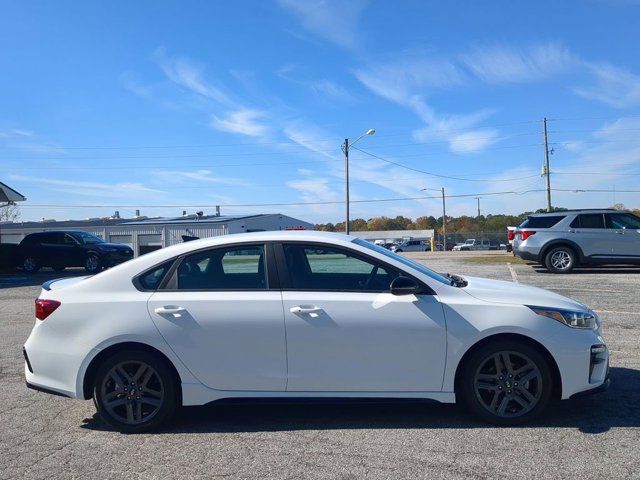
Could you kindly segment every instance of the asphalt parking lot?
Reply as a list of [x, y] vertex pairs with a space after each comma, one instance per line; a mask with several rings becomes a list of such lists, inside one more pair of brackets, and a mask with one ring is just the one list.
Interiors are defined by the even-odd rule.
[[438, 271], [516, 281], [553, 290], [586, 303], [601, 314], [605, 339], [610, 347], [612, 387], [607, 393], [560, 403], [543, 419], [525, 427], [497, 428], [483, 424], [452, 406], [416, 402], [320, 403], [244, 403], [185, 408], [170, 428], [155, 434], [123, 435], [109, 430], [95, 415], [92, 401], [76, 401], [27, 390], [24, 384], [22, 346], [33, 324], [33, 302], [43, 281], [61, 275], [42, 273], [31, 277], [17, 273], [0, 276], [0, 478], [248, 478], [379, 478], [383, 479], [420, 478], [640, 478], [640, 268], [580, 269], [569, 275], [552, 275], [525, 263], [508, 263], [504, 253], [497, 253], [496, 262], [474, 261], [475, 253], [408, 254]]

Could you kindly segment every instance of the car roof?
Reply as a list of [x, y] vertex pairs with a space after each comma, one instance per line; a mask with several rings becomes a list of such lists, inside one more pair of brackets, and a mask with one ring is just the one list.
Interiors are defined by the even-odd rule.
[[528, 217], [558, 216], [563, 215], [575, 213], [608, 213], [612, 212], [627, 213], [629, 210], [620, 210], [609, 208], [603, 208], [599, 209], [573, 209], [553, 212], [549, 212], [533, 213], [528, 215]]

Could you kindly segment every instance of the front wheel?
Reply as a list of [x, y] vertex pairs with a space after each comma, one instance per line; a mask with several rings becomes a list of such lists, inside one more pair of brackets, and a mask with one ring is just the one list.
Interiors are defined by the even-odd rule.
[[488, 422], [503, 425], [512, 425], [525, 422], [535, 417], [545, 410], [552, 397], [553, 383], [550, 366], [547, 360], [538, 350], [523, 342], [510, 341], [498, 341], [487, 345], [474, 352], [465, 364], [458, 390], [462, 396], [462, 400], [472, 412]]
[[91, 273], [97, 273], [101, 270], [102, 266], [100, 258], [96, 254], [92, 254], [87, 257], [85, 264], [85, 268], [86, 272]]
[[152, 430], [167, 422], [179, 406], [178, 382], [173, 373], [165, 363], [155, 355], [142, 351], [120, 352], [110, 357], [99, 367], [95, 379], [93, 391], [94, 403], [98, 412], [108, 424], [123, 433], [137, 433]]
[[574, 250], [569, 247], [563, 246], [553, 248], [545, 255], [544, 263], [545, 267], [550, 271], [554, 273], [568, 273], [572, 271], [576, 262], [576, 256]]
[[393, 252], [396, 253], [401, 253], [404, 251], [401, 249], [397, 249]]

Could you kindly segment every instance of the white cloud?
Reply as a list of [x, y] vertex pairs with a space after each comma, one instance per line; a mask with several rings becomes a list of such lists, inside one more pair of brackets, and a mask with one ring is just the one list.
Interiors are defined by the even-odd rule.
[[603, 102], [617, 108], [626, 108], [640, 105], [640, 76], [632, 73], [625, 69], [604, 63], [586, 65], [593, 76], [593, 84], [573, 89], [575, 93], [586, 98]]
[[354, 49], [359, 45], [358, 31], [357, 26], [360, 16], [365, 7], [367, 2], [363, 0], [352, 0], [347, 2], [336, 0], [278, 0], [279, 4], [282, 8], [295, 16], [306, 30], [343, 48]]
[[494, 84], [539, 81], [570, 69], [579, 61], [564, 47], [558, 44], [549, 43], [534, 45], [525, 49], [516, 49], [504, 46], [478, 47], [469, 53], [461, 55], [461, 61], [474, 75], [484, 82]]
[[212, 116], [211, 126], [218, 130], [255, 137], [262, 137], [269, 133], [269, 126], [257, 121], [266, 117], [265, 112], [249, 109], [241, 109], [228, 114], [226, 118], [220, 118], [215, 115]]
[[228, 95], [220, 88], [206, 81], [204, 77], [202, 68], [186, 58], [174, 57], [168, 57], [161, 48], [154, 53], [154, 57], [160, 67], [169, 80], [193, 93], [209, 99], [226, 106], [233, 106], [234, 104]]
[[311, 82], [310, 86], [313, 91], [320, 96], [327, 97], [334, 100], [343, 101], [349, 101], [353, 100], [352, 95], [342, 86], [330, 80], [319, 80]]
[[111, 183], [70, 180], [65, 180], [46, 178], [17, 175], [9, 175], [12, 180], [28, 182], [35, 184], [49, 186], [52, 190], [85, 196], [96, 197], [127, 197], [144, 195], [149, 194], [162, 194], [166, 192], [161, 190], [148, 187], [140, 183], [133, 182]]
[[338, 147], [334, 142], [336, 137], [332, 136], [326, 132], [314, 125], [303, 121], [297, 121], [286, 125], [283, 132], [291, 141], [307, 149], [311, 152], [317, 153], [327, 158], [335, 160], [337, 157], [328, 151], [333, 149], [331, 147], [335, 146], [336, 154], [339, 152]]
[[153, 172], [155, 175], [176, 182], [187, 183], [191, 184], [195, 181], [204, 183], [234, 186], [250, 186], [250, 182], [239, 178], [223, 177], [216, 175], [210, 170], [203, 169], [192, 171], [168, 170], [161, 170]]
[[489, 109], [468, 114], [454, 115], [438, 114], [425, 100], [424, 90], [433, 90], [462, 83], [464, 79], [453, 64], [446, 62], [425, 60], [420, 62], [396, 62], [384, 65], [378, 65], [369, 70], [360, 69], [354, 72], [357, 78], [370, 90], [381, 97], [410, 109], [425, 123], [424, 127], [413, 132], [414, 139], [421, 142], [426, 142], [434, 139], [448, 141], [450, 150], [455, 153], [467, 153], [479, 151], [498, 141], [497, 131], [474, 128], [478, 123], [493, 113]]
[[34, 136], [34, 132], [29, 130], [17, 129], [16, 128], [0, 131], [0, 139], [20, 138], [23, 137], [30, 137]]

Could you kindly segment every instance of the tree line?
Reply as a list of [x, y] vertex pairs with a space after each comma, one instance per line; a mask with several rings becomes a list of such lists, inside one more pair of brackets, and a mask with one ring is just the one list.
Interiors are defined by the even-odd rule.
[[[540, 209], [534, 212], [524, 212], [518, 215], [491, 214], [474, 217], [464, 215], [458, 217], [446, 216], [446, 227], [447, 233], [481, 232], [504, 232], [508, 226], [519, 226], [527, 216], [533, 213], [544, 213], [547, 209]], [[442, 233], [442, 217], [428, 216], [423, 216], [413, 219], [399, 215], [394, 218], [383, 216], [377, 216], [367, 220], [360, 218], [349, 220], [350, 231], [377, 231], [400, 230], [424, 230], [433, 229], [438, 233]], [[342, 232], [345, 230], [345, 222], [314, 224], [314, 230]], [[624, 205], [617, 204], [611, 207], [620, 210], [625, 210]], [[552, 211], [566, 211], [566, 208], [556, 207]], [[633, 209], [633, 213], [640, 216], [640, 209]]]

